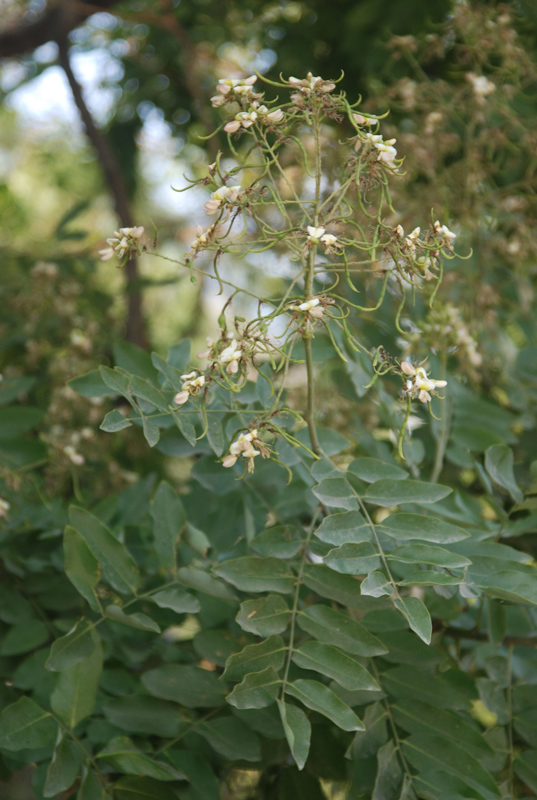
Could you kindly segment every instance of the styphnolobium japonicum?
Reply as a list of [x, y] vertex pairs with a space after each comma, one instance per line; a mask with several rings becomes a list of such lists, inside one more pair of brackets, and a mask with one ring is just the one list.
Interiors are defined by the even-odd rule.
[[[412, 231], [404, 231], [389, 191], [393, 182], [405, 182], [404, 154], [383, 133], [383, 120], [352, 105], [335, 81], [309, 75], [274, 83], [253, 77], [220, 81], [211, 104], [220, 111], [230, 148], [183, 188], [205, 189], [207, 226], [201, 226], [179, 266], [195, 281], [207, 276], [222, 302], [214, 336], [197, 356], [187, 340], [171, 347], [166, 358], [123, 344], [116, 349], [117, 364], [75, 379], [70, 386], [84, 396], [121, 398], [119, 405], [106, 415], [100, 429], [113, 434], [134, 425], [167, 456], [190, 459], [190, 475], [158, 482], [152, 476], [89, 509], [72, 504], [63, 534], [63, 565], [56, 554], [46, 565], [50, 573], [66, 572], [65, 607], [58, 620], [14, 595], [10, 582], [18, 570], [8, 561], [3, 622], [9, 626], [0, 653], [16, 665], [0, 721], [0, 747], [7, 770], [36, 762], [36, 796], [77, 796], [78, 800], [151, 800], [239, 798], [509, 799], [537, 789], [537, 693], [533, 681], [537, 578], [521, 537], [535, 527], [532, 500], [526, 501], [513, 472], [512, 418], [446, 375], [457, 312], [439, 311], [437, 341], [419, 360], [397, 358], [397, 340], [412, 331], [413, 309], [433, 309], [445, 270], [472, 251], [456, 247], [456, 234], [426, 208]], [[165, 259], [141, 226], [116, 231], [100, 258], [125, 260], [131, 252]], [[454, 478], [458, 469], [475, 470], [479, 500]], [[48, 557], [46, 533], [35, 559]], [[280, 279], [265, 280], [275, 263]]]

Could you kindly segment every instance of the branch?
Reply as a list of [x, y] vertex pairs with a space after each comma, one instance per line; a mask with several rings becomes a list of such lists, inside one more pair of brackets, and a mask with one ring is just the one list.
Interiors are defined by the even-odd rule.
[[18, 57], [30, 52], [50, 41], [56, 41], [67, 38], [68, 34], [90, 16], [98, 11], [105, 11], [118, 3], [120, 0], [92, 0], [91, 5], [82, 0], [74, 4], [63, 2], [48, 9], [37, 20], [29, 23], [22, 21], [6, 28], [0, 35], [0, 59]]
[[[67, 40], [58, 37], [59, 61], [66, 75], [77, 107], [83, 122], [87, 136], [95, 150], [110, 191], [114, 199], [116, 211], [122, 227], [133, 227], [133, 222], [130, 209], [130, 202], [125, 182], [114, 153], [107, 138], [97, 127], [84, 100], [81, 88], [72, 71], [69, 59]], [[145, 348], [147, 342], [142, 309], [141, 296], [139, 288], [139, 276], [136, 258], [132, 258], [126, 263], [127, 287], [127, 321], [126, 340]]]

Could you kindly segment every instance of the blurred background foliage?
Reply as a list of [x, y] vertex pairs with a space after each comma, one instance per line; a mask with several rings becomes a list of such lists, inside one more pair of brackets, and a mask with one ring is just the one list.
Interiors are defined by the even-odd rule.
[[[112, 437], [97, 430], [101, 418], [119, 402], [78, 394], [66, 382], [105, 363], [145, 369], [137, 346], [150, 342], [157, 353], [190, 335], [200, 350], [205, 336], [215, 334], [217, 309], [211, 287], [146, 254], [125, 273], [95, 259], [99, 244], [118, 227], [118, 197], [123, 192], [132, 218], [158, 239], [159, 251], [175, 259], [188, 250], [205, 196], [200, 189], [186, 196], [171, 189], [184, 186], [183, 172], [198, 178], [226, 139], [203, 139], [222, 119], [209, 101], [218, 78], [258, 71], [270, 78], [313, 72], [329, 79], [343, 73], [342, 86], [352, 98], [361, 93], [367, 113], [391, 113], [382, 123], [383, 134], [396, 136], [406, 175], [394, 189], [394, 224], [426, 226], [429, 209], [459, 233], [458, 248], [468, 259], [450, 262], [433, 311], [417, 302], [404, 310], [399, 333], [393, 328], [397, 299], [389, 297], [379, 316], [358, 315], [357, 334], [370, 347], [382, 345], [393, 355], [429, 356], [436, 376], [446, 375], [452, 387], [439, 422], [416, 416], [406, 455], [413, 473], [436, 477], [473, 495], [472, 513], [489, 523], [503, 516], [482, 465], [482, 453], [493, 444], [508, 443], [515, 450], [515, 472], [527, 495], [520, 513], [536, 508], [537, 335], [534, 306], [537, 246], [534, 234], [537, 133], [536, 5], [530, 0], [482, 3], [441, 0], [315, 0], [308, 2], [209, 1], [58, 2], [2, 0], [0, 87], [4, 103], [0, 113], [0, 243], [2, 254], [0, 341], [0, 400], [7, 424], [0, 424], [0, 495], [11, 504], [0, 543], [7, 578], [33, 603], [38, 592], [44, 625], [77, 607], [80, 598], [64, 596], [66, 582], [61, 572], [61, 536], [68, 503], [101, 504], [102, 518], [119, 528], [131, 528], [140, 553], [144, 552], [144, 524], [135, 517], [152, 493], [157, 475], [170, 478], [183, 492], [192, 466], [182, 442], [165, 439], [149, 454], [137, 428]], [[328, 343], [320, 357], [322, 424], [345, 430], [356, 453], [388, 458], [402, 413], [388, 380], [365, 392], [371, 369], [362, 359], [340, 364]], [[104, 137], [124, 186], [113, 186], [93, 134], [86, 135], [57, 57], [64, 47], [99, 136]], [[21, 667], [14, 687], [1, 687], [3, 706], [14, 700], [16, 688], [47, 694], [26, 662], [28, 652], [42, 643], [43, 629], [36, 626], [36, 638], [18, 652], [0, 655], [2, 675]], [[286, 281], [285, 264], [267, 259], [266, 270], [243, 275], [261, 293]], [[379, 293], [377, 276], [363, 282], [364, 302], [371, 304]], [[246, 771], [229, 779], [249, 797], [252, 790]], [[470, 75], [487, 77], [495, 86], [489, 95], [478, 90]], [[0, 612], [2, 633], [26, 617]], [[144, 315], [129, 325], [133, 296], [140, 296]], [[328, 782], [342, 775], [319, 760], [319, 777]], [[125, 642], [123, 658], [133, 670], [139, 665], [131, 643]], [[228, 526], [247, 524], [231, 499]], [[210, 625], [218, 624], [218, 609], [207, 600], [204, 614]], [[27, 788], [10, 785], [8, 798], [28, 800]], [[513, 542], [535, 556], [534, 550], [513, 531]], [[524, 636], [531, 627], [517, 620], [513, 632]], [[337, 148], [327, 130], [327, 149], [337, 161]], [[125, 677], [109, 671], [107, 690]], [[3, 778], [18, 765], [15, 759], [3, 765]], [[94, 742], [106, 741], [105, 732], [93, 729]], [[237, 275], [237, 265], [227, 261], [223, 269]], [[229, 544], [230, 531], [224, 529], [222, 550]], [[304, 392], [299, 373], [294, 391]], [[38, 798], [44, 776], [35, 781]], [[291, 784], [280, 796], [293, 797]], [[164, 642], [158, 657], [168, 658]]]

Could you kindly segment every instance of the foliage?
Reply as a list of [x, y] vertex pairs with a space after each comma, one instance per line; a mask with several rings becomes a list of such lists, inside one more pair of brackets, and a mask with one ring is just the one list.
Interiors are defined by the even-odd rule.
[[[41, 445], [30, 433], [42, 418], [19, 399], [32, 388], [22, 370], [0, 384], [8, 421], [0, 430], [7, 486], [0, 554], [3, 559], [0, 748], [6, 773], [33, 762], [36, 798], [76, 792], [77, 800], [341, 797], [454, 800], [458, 798], [520, 798], [537, 795], [535, 658], [537, 586], [532, 535], [535, 531], [535, 326], [530, 314], [519, 317], [521, 290], [532, 281], [531, 196], [503, 163], [490, 164], [487, 131], [498, 120], [497, 153], [504, 153], [503, 125], [515, 115], [516, 96], [499, 86], [476, 101], [474, 82], [463, 73], [515, 68], [505, 58], [514, 38], [507, 19], [480, 51], [475, 36], [487, 20], [463, 4], [443, 35], [418, 45], [451, 62], [458, 79], [414, 86], [416, 104], [378, 122], [374, 106], [355, 108], [333, 82], [312, 78], [277, 83], [278, 102], [265, 99], [250, 82], [221, 83], [214, 100], [231, 148], [190, 183], [210, 194], [205, 207], [214, 224], [199, 231], [178, 267], [196, 280], [211, 279], [222, 296], [218, 335], [197, 358], [188, 340], [171, 347], [165, 357], [116, 341], [113, 365], [83, 364], [66, 397], [74, 405], [96, 397], [113, 404], [101, 424], [98, 443], [127, 442], [123, 466], [143, 439], [160, 454], [132, 487], [108, 487], [86, 472], [74, 498], [66, 485], [54, 487], [54, 501], [40, 502], [48, 481], [31, 458], [8, 470], [8, 459]], [[283, 290], [263, 297], [235, 266], [250, 263], [263, 271], [269, 250], [285, 267]], [[147, 259], [164, 256], [136, 229], [113, 236], [107, 256], [145, 249]], [[412, 139], [411, 122], [432, 125], [430, 113], [444, 113], [445, 137]], [[531, 130], [517, 113], [520, 137], [514, 160], [523, 164], [532, 147]], [[511, 270], [506, 270], [505, 242], [515, 238], [526, 243]], [[456, 119], [434, 103], [473, 116], [464, 142]], [[499, 300], [477, 308], [491, 278]], [[453, 231], [428, 217], [430, 205], [440, 208]], [[529, 60], [515, 85], [530, 86], [534, 74]], [[41, 267], [34, 276], [39, 287], [56, 278]], [[472, 190], [459, 192], [464, 163]], [[395, 53], [415, 45], [395, 40]], [[447, 53], [434, 48], [456, 40]]]

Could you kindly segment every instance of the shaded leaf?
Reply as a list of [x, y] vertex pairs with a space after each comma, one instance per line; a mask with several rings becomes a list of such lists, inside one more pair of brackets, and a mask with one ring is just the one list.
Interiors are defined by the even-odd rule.
[[76, 779], [79, 771], [82, 759], [82, 753], [78, 745], [62, 733], [59, 737], [50, 763], [47, 772], [43, 795], [45, 798], [53, 797], [70, 788]]
[[44, 710], [28, 697], [22, 697], [16, 702], [6, 707], [0, 715], [0, 749], [11, 751], [40, 748], [52, 744], [55, 740], [58, 729], [49, 712]]
[[171, 569], [175, 567], [176, 559], [176, 548], [180, 533], [186, 522], [186, 518], [182, 503], [171, 487], [166, 481], [162, 481], [159, 485], [154, 498], [150, 504], [150, 513], [153, 520], [153, 533], [158, 558], [161, 566], [166, 569]]
[[77, 590], [88, 603], [93, 611], [100, 612], [101, 608], [99, 601], [95, 595], [94, 588], [98, 584], [100, 577], [99, 563], [92, 553], [81, 534], [70, 526], [66, 526], [64, 532], [63, 543], [65, 562], [65, 573]]
[[419, 539], [433, 543], [446, 544], [460, 541], [469, 538], [470, 534], [461, 528], [434, 517], [409, 513], [396, 513], [384, 519], [378, 527], [381, 532], [400, 540]]
[[66, 635], [54, 641], [51, 647], [50, 654], [45, 665], [48, 670], [55, 671], [60, 671], [71, 666], [90, 655], [96, 646], [92, 634], [93, 627], [87, 620], [83, 619], [78, 622], [74, 628]]
[[326, 686], [316, 681], [304, 679], [300, 679], [286, 685], [286, 693], [296, 698], [309, 708], [327, 717], [339, 727], [344, 730], [349, 731], [363, 730], [364, 726], [361, 721], [351, 708], [344, 703], [333, 691]]
[[375, 458], [362, 457], [356, 459], [349, 465], [348, 470], [362, 480], [368, 483], [374, 483], [382, 479], [401, 480], [407, 478], [409, 473], [396, 465], [387, 463]]
[[311, 737], [311, 726], [307, 717], [303, 711], [295, 706], [278, 700], [278, 706], [287, 741], [292, 755], [299, 770], [304, 768], [309, 752]]
[[305, 669], [313, 670], [331, 678], [350, 691], [359, 690], [378, 690], [379, 688], [375, 680], [361, 664], [346, 653], [336, 647], [315, 641], [307, 641], [301, 645], [299, 649], [293, 651], [293, 661], [299, 666]]
[[256, 733], [238, 718], [229, 716], [205, 722], [196, 728], [196, 732], [203, 736], [215, 750], [229, 760], [243, 760], [256, 763], [261, 757], [260, 741]]
[[289, 568], [279, 560], [274, 558], [258, 558], [249, 556], [225, 561], [215, 567], [214, 572], [240, 590], [253, 592], [272, 591], [287, 593], [293, 592], [295, 579]]
[[350, 542], [356, 543], [367, 542], [372, 538], [372, 531], [370, 526], [365, 520], [359, 512], [354, 510], [340, 513], [332, 514], [324, 518], [320, 526], [316, 529], [315, 534], [321, 541], [338, 546]]
[[242, 651], [229, 657], [226, 663], [226, 667], [222, 676], [223, 680], [239, 681], [248, 673], [263, 670], [269, 667], [279, 670], [283, 665], [287, 648], [282, 638], [278, 635], [274, 635], [259, 644], [247, 645]]
[[394, 598], [394, 605], [403, 615], [407, 620], [411, 629], [427, 644], [430, 644], [432, 635], [432, 623], [429, 611], [423, 602], [418, 597]]
[[127, 615], [120, 606], [110, 605], [104, 609], [104, 616], [112, 620], [137, 629], [156, 633], [160, 633], [160, 628], [156, 622], [147, 615], [139, 612]]
[[93, 632], [95, 648], [89, 656], [70, 667], [60, 672], [53, 692], [51, 696], [51, 706], [56, 715], [69, 727], [73, 729], [84, 719], [92, 714], [95, 706], [98, 684], [102, 669], [103, 660], [101, 643], [97, 634]]
[[104, 760], [116, 769], [129, 775], [143, 775], [159, 781], [172, 781], [186, 778], [180, 772], [163, 761], [157, 760], [140, 751], [128, 737], [119, 736], [114, 738], [95, 756], [96, 760]]
[[297, 622], [301, 628], [323, 642], [337, 646], [350, 653], [365, 656], [381, 655], [387, 652], [384, 646], [377, 637], [373, 636], [363, 625], [344, 613], [323, 605], [314, 605], [297, 614]]
[[271, 594], [262, 598], [244, 601], [241, 605], [236, 620], [242, 629], [260, 636], [268, 636], [282, 632], [287, 628], [290, 618], [290, 610], [281, 596]]
[[355, 575], [366, 574], [380, 566], [380, 557], [374, 545], [370, 542], [365, 542], [358, 544], [351, 543], [342, 545], [330, 551], [324, 558], [324, 563], [332, 569], [338, 572]]
[[189, 708], [202, 707], [214, 707], [223, 705], [227, 689], [214, 673], [189, 665], [168, 664], [142, 674], [142, 683], [154, 696], [174, 701]]
[[517, 484], [514, 474], [513, 468], [514, 458], [512, 449], [506, 445], [500, 444], [488, 448], [485, 454], [485, 467], [492, 480], [507, 491], [518, 505], [523, 501], [524, 496]]
[[227, 697], [227, 702], [239, 709], [254, 709], [263, 708], [273, 703], [276, 699], [281, 681], [276, 670], [271, 665], [261, 671], [245, 675], [241, 683], [236, 685], [233, 690]]
[[452, 492], [451, 488], [437, 484], [410, 480], [396, 480], [384, 479], [376, 482], [368, 488], [364, 498], [367, 502], [386, 507], [396, 506], [402, 503], [434, 503], [444, 498]]

